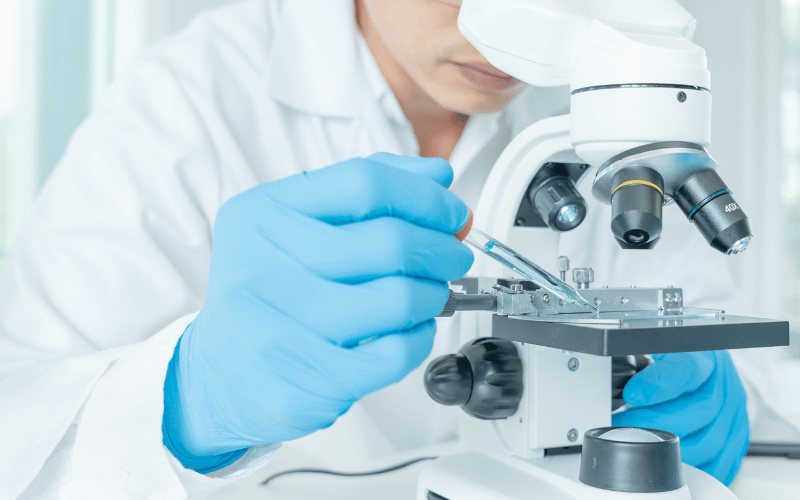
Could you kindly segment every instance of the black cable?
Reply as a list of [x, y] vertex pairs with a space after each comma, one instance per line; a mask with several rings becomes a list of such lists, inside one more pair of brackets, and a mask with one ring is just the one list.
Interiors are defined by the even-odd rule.
[[348, 472], [336, 471], [328, 469], [296, 469], [279, 472], [268, 477], [259, 484], [264, 487], [270, 482], [275, 479], [282, 476], [303, 473], [325, 474], [337, 476], [354, 477], [376, 475], [395, 471], [404, 468], [422, 461], [437, 459], [439, 457], [434, 456], [418, 458], [405, 462], [382, 469], [372, 471], [358, 472]]
[[751, 442], [748, 451], [747, 456], [781, 457], [796, 460], [800, 460], [800, 443], [780, 443], [758, 442]]

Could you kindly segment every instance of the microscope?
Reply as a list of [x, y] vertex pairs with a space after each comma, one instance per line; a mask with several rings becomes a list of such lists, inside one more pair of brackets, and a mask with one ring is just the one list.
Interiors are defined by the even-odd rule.
[[[789, 323], [727, 314], [723, 311], [686, 307], [682, 288], [591, 288], [592, 269], [573, 269], [579, 292], [598, 312], [565, 301], [532, 282], [512, 277], [496, 262], [478, 254], [471, 277], [457, 282], [442, 316], [461, 311], [461, 350], [434, 360], [425, 370], [426, 391], [438, 403], [460, 407], [461, 451], [432, 461], [419, 476], [417, 500], [619, 499], [724, 500], [736, 497], [712, 476], [681, 462], [678, 437], [661, 429], [611, 428], [611, 412], [625, 410], [622, 389], [629, 378], [649, 364], [649, 354], [789, 345]], [[714, 249], [729, 256], [744, 251], [753, 239], [749, 220], [718, 173], [716, 163], [707, 151], [711, 132], [711, 91], [704, 49], [690, 42], [697, 22], [674, 0], [463, 0], [458, 21], [461, 32], [497, 68], [533, 86], [571, 85], [571, 114], [535, 122], [514, 138], [493, 167], [475, 211], [475, 224], [497, 239], [522, 248], [533, 262], [554, 262], [559, 234], [577, 228], [587, 215], [587, 203], [575, 187], [593, 173], [592, 196], [611, 207], [611, 232], [619, 244], [630, 252], [652, 250], [661, 236], [663, 207], [674, 202]], [[559, 257], [558, 268], [566, 278], [567, 259]]]

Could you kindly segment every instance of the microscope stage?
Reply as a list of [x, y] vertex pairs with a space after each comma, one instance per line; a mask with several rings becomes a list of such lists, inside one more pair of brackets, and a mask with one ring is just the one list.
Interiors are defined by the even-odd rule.
[[[494, 315], [492, 319], [493, 337], [569, 351], [604, 356], [642, 355], [647, 354], [752, 348], [789, 345], [789, 322], [719, 314], [678, 315], [631, 318], [621, 314], [601, 314], [600, 318], [592, 318], [589, 314], [577, 315], [559, 315], [550, 319], [540, 316], [514, 316]], [[572, 320], [563, 316], [576, 316]]]

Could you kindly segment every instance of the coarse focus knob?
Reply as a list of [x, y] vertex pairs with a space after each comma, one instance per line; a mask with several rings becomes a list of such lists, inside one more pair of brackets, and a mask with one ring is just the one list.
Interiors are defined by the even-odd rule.
[[608, 427], [589, 430], [584, 435], [579, 478], [581, 482], [589, 486], [610, 491], [632, 493], [659, 493], [673, 491], [683, 487], [682, 469], [679, 438], [674, 434], [660, 430], [630, 427]]
[[430, 363], [425, 372], [425, 387], [430, 397], [435, 401], [446, 406], [461, 406], [468, 402], [471, 396], [473, 382], [471, 365], [463, 354], [458, 353], [441, 356]]
[[594, 282], [594, 272], [592, 268], [574, 268], [573, 271], [573, 281], [578, 285], [577, 288], [580, 289], [588, 289], [590, 283]]
[[490, 338], [481, 338], [466, 344], [455, 354], [441, 356], [432, 361], [426, 369], [424, 377], [425, 388], [430, 397], [441, 404], [451, 406], [461, 406], [466, 413], [474, 417], [485, 420], [507, 418], [515, 413], [521, 399], [523, 386], [522, 377], [522, 363], [513, 343], [506, 340]]

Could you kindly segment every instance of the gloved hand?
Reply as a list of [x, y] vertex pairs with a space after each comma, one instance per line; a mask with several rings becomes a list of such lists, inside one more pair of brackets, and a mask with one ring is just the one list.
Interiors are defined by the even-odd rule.
[[631, 378], [624, 388], [623, 397], [633, 408], [613, 416], [613, 425], [653, 428], [671, 432], [679, 436], [683, 461], [708, 473], [727, 485], [731, 483], [738, 471], [749, 446], [749, 423], [746, 408], [746, 394], [730, 356], [726, 351], [663, 354], [653, 355], [655, 362]]
[[433, 342], [436, 318], [449, 298], [448, 281], [460, 279], [472, 265], [473, 253], [453, 236], [468, 221], [468, 207], [446, 188], [452, 180], [452, 170], [445, 160], [412, 158], [378, 154], [258, 186], [229, 200], [218, 211], [207, 292], [203, 308], [184, 333], [174, 353], [165, 382], [164, 443], [185, 466], [200, 472], [214, 471], [233, 462], [251, 446], [295, 439], [329, 426], [359, 398], [402, 379], [428, 356]]

